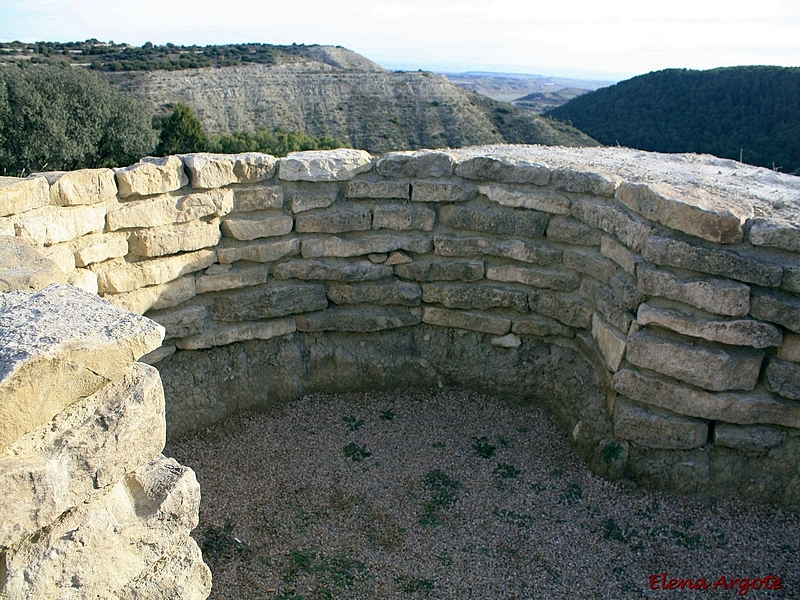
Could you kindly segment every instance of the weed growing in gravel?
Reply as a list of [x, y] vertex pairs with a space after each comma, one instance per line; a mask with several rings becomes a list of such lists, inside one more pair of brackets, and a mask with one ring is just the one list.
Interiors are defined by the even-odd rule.
[[441, 519], [439, 514], [442, 509], [454, 503], [456, 499], [456, 494], [461, 484], [439, 469], [435, 469], [427, 473], [423, 478], [423, 482], [431, 493], [431, 500], [426, 503], [423, 508], [423, 513], [420, 518], [420, 524], [424, 526], [441, 524]]
[[507, 523], [512, 524], [522, 529], [530, 529], [534, 519], [531, 515], [523, 514], [518, 513], [504, 509], [494, 509], [493, 514], [503, 520]]
[[206, 528], [201, 546], [204, 555], [217, 560], [225, 558], [231, 558], [235, 551], [242, 551], [245, 547], [232, 534], [233, 526], [227, 523], [221, 527], [210, 526]]
[[489, 548], [480, 546], [475, 546], [471, 544], [466, 546], [461, 551], [468, 554], [477, 554], [483, 556], [489, 556]]
[[359, 445], [353, 442], [351, 442], [343, 448], [344, 455], [349, 458], [350, 458], [355, 462], [359, 462], [368, 457], [372, 454], [366, 450], [366, 448]]
[[437, 561], [438, 560], [442, 566], [448, 566], [452, 565], [453, 561], [451, 557], [443, 550], [437, 557]]
[[396, 581], [402, 591], [408, 593], [414, 593], [422, 591], [426, 592], [434, 590], [434, 584], [432, 580], [428, 579], [417, 579], [406, 576], [398, 576]]
[[487, 459], [493, 457], [497, 446], [492, 445], [487, 437], [484, 436], [480, 437], [473, 437], [473, 442], [472, 449], [480, 456]]
[[561, 495], [561, 499], [568, 504], [573, 504], [583, 499], [583, 490], [581, 485], [576, 483], [570, 483]]
[[343, 416], [343, 421], [347, 424], [349, 431], [356, 431], [365, 424], [364, 423], [363, 419], [358, 419], [351, 415]]
[[[319, 599], [336, 598], [341, 596], [340, 590], [350, 586], [358, 579], [363, 577], [366, 572], [366, 564], [341, 554], [330, 557], [319, 555], [315, 551], [299, 549], [291, 552], [286, 556], [287, 562], [283, 577], [286, 582], [294, 582], [300, 574], [304, 574], [313, 577], [315, 586], [308, 586], [313, 600]], [[303, 596], [294, 596], [301, 599]]]
[[432, 448], [440, 449], [441, 448], [445, 448], [446, 446], [447, 445], [443, 442], [435, 442], [432, 444]]
[[612, 442], [604, 446], [603, 451], [603, 458], [606, 463], [610, 463], [617, 459], [619, 459], [622, 454], [623, 447], [617, 442]]
[[603, 531], [603, 536], [605, 539], [619, 541], [625, 543], [631, 540], [631, 539], [634, 534], [627, 526], [624, 532], [617, 522], [613, 518], [609, 518], [602, 521]]
[[395, 415], [394, 411], [389, 410], [385, 410], [380, 412], [380, 418], [383, 420], [392, 421]]
[[493, 472], [495, 475], [503, 479], [516, 479], [522, 471], [509, 464], [505, 463], [498, 463], [495, 468]]

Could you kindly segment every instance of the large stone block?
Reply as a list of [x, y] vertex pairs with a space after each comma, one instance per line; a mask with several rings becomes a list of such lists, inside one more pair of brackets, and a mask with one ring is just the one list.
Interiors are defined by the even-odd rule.
[[389, 281], [391, 282], [329, 285], [327, 293], [329, 299], [336, 304], [361, 304], [419, 306], [422, 293], [420, 286], [416, 283], [397, 281]]
[[783, 343], [777, 348], [777, 357], [782, 360], [793, 362], [800, 363], [800, 335], [788, 333], [784, 335]]
[[412, 230], [431, 231], [433, 228], [436, 216], [435, 212], [429, 208], [404, 204], [405, 205], [379, 205], [374, 208], [373, 229], [388, 229], [400, 231]]
[[539, 269], [507, 265], [490, 267], [486, 268], [486, 278], [491, 280], [507, 282], [515, 282], [539, 288], [544, 288], [562, 291], [570, 291], [579, 287], [579, 281], [576, 275], [568, 271]]
[[395, 309], [366, 310], [358, 309], [334, 309], [321, 312], [296, 316], [297, 331], [306, 332], [338, 331], [353, 332], [370, 332], [412, 326], [420, 322], [420, 317], [403, 310]]
[[745, 221], [753, 216], [753, 207], [748, 203], [729, 199], [696, 185], [683, 186], [679, 189], [672, 185], [663, 182], [646, 184], [632, 183], [623, 183], [616, 192], [617, 199], [632, 210], [651, 220], [676, 230], [716, 243], [738, 243], [742, 241]]
[[428, 306], [423, 307], [422, 322], [433, 325], [474, 331], [496, 335], [503, 335], [509, 332], [511, 325], [511, 320], [507, 318], [471, 311], [452, 310]]
[[523, 290], [486, 285], [470, 285], [426, 283], [422, 285], [422, 301], [428, 303], [437, 303], [449, 308], [471, 309], [508, 308], [521, 313], [528, 313], [527, 293]]
[[308, 181], [312, 182], [339, 181], [351, 179], [356, 175], [372, 169], [372, 156], [364, 150], [346, 149], [337, 150], [292, 152], [286, 157], [279, 160], [278, 173], [279, 179], [286, 181]]
[[291, 232], [294, 225], [294, 221], [291, 216], [281, 214], [253, 212], [235, 216], [229, 216], [222, 220], [221, 228], [224, 235], [241, 241], [250, 241], [258, 238], [283, 236]]
[[794, 252], [800, 252], [800, 223], [772, 218], [760, 218], [751, 219], [752, 224], [749, 235], [749, 240], [753, 245], [777, 247]]
[[236, 266], [224, 271], [203, 274], [196, 277], [196, 288], [198, 294], [210, 292], [254, 286], [266, 283], [268, 274], [268, 269], [266, 265], [257, 264], [253, 265], [246, 265]]
[[744, 284], [721, 279], [705, 278], [686, 278], [668, 270], [660, 270], [647, 265], [640, 265], [637, 271], [639, 287], [644, 294], [675, 300], [717, 314], [729, 316], [746, 316], [750, 311], [750, 287]]
[[727, 447], [746, 452], [765, 452], [782, 444], [786, 436], [784, 432], [773, 427], [759, 426], [741, 426], [720, 422], [715, 424], [713, 439], [715, 445]]
[[617, 330], [596, 313], [592, 314], [592, 335], [596, 342], [600, 350], [607, 367], [611, 372], [616, 372], [619, 368], [624, 356], [627, 345], [626, 336], [625, 334]]
[[[76, 259], [72, 248], [73, 244], [79, 243], [84, 239], [91, 239], [96, 236], [88, 235], [73, 241], [42, 248], [36, 248], [37, 252], [56, 263], [63, 273], [67, 274], [76, 268]], [[14, 238], [23, 241], [22, 238]]]
[[79, 267], [85, 267], [91, 264], [103, 262], [113, 258], [117, 258], [124, 257], [128, 252], [128, 233], [122, 232], [113, 232], [84, 236], [73, 243], [75, 265]]
[[128, 239], [130, 253], [143, 257], [154, 257], [201, 249], [216, 246], [220, 240], [221, 234], [218, 217], [207, 222], [200, 220], [178, 225], [158, 227], [133, 231]]
[[66, 283], [66, 278], [64, 274], [54, 261], [44, 257], [28, 243], [19, 238], [11, 236], [0, 236], [0, 292], [7, 292], [13, 290], [38, 290], [54, 283]]
[[339, 194], [339, 187], [335, 184], [319, 184], [313, 185], [306, 183], [300, 183], [287, 190], [290, 210], [294, 213], [302, 212], [315, 209], [328, 207], [335, 203]]
[[728, 278], [765, 286], [778, 287], [781, 283], [783, 272], [780, 266], [767, 264], [738, 254], [732, 251], [707, 248], [668, 238], [650, 237], [642, 244], [642, 255], [647, 261], [657, 264], [724, 276]]
[[417, 281], [462, 281], [466, 282], [477, 281], [484, 277], [484, 261], [476, 260], [469, 261], [461, 260], [421, 260], [395, 265], [395, 273], [400, 277]]
[[206, 328], [200, 333], [189, 337], [176, 340], [175, 344], [178, 348], [186, 350], [198, 350], [227, 345], [238, 342], [256, 339], [266, 340], [296, 332], [295, 319], [288, 318], [286, 319], [275, 319], [267, 321], [238, 323], [231, 325], [216, 325]]
[[341, 264], [332, 264], [324, 261], [308, 260], [290, 260], [276, 265], [273, 274], [276, 279], [330, 280], [348, 282], [367, 281], [390, 277], [393, 273], [392, 267], [365, 261], [352, 262]]
[[277, 159], [271, 155], [259, 153], [246, 153], [231, 155], [226, 155], [203, 153], [184, 155], [182, 158], [187, 169], [192, 187], [203, 189], [219, 188], [232, 183], [252, 183], [268, 179], [275, 174]]
[[800, 364], [794, 363], [772, 358], [769, 362], [765, 371], [765, 379], [766, 387], [771, 391], [787, 398], [794, 400], [800, 400]]
[[105, 299], [118, 307], [135, 313], [142, 314], [147, 311], [174, 307], [190, 299], [196, 295], [195, 276], [190, 274], [169, 282], [162, 284], [140, 288], [125, 293], [105, 295]]
[[348, 209], [297, 215], [295, 228], [297, 232], [306, 233], [338, 233], [354, 231], [363, 231], [372, 229], [372, 216], [369, 210], [361, 209]]
[[740, 346], [750, 346], [756, 348], [767, 348], [781, 345], [783, 338], [781, 331], [773, 325], [763, 322], [750, 319], [720, 319], [706, 318], [672, 308], [661, 307], [650, 304], [643, 304], [638, 308], [637, 323], [642, 326], [654, 324], [682, 334], [724, 344]]
[[550, 317], [566, 325], [572, 327], [588, 329], [591, 323], [592, 309], [588, 304], [573, 294], [566, 294], [545, 290], [531, 290], [529, 294], [529, 306], [531, 311]]
[[284, 204], [284, 194], [282, 186], [271, 186], [259, 185], [257, 186], [238, 187], [234, 189], [233, 211], [238, 212], [249, 212], [257, 210], [276, 209], [282, 208]]
[[612, 289], [600, 283], [589, 278], [584, 278], [581, 284], [580, 291], [581, 297], [588, 302], [604, 315], [609, 322], [623, 332], [627, 332], [634, 319], [634, 315], [618, 300]]
[[115, 174], [120, 197], [124, 198], [133, 195], [143, 196], [148, 195], [161, 194], [176, 190], [188, 184], [189, 180], [184, 171], [183, 163], [178, 156], [168, 156], [167, 157], [157, 158], [150, 157], [144, 158], [137, 164], [117, 170]]
[[538, 186], [546, 186], [549, 182], [551, 169], [543, 163], [512, 157], [499, 155], [495, 156], [488, 155], [468, 158], [459, 163], [455, 170], [456, 175], [468, 179], [500, 182], [505, 183], [532, 184]]
[[512, 332], [519, 335], [542, 336], [558, 336], [570, 338], [575, 335], [573, 330], [557, 321], [543, 316], [533, 315], [524, 318], [514, 319], [512, 327]]
[[638, 221], [622, 210], [612, 205], [610, 200], [596, 199], [581, 197], [573, 200], [571, 207], [572, 215], [594, 228], [599, 229], [616, 236], [620, 241], [633, 250], [638, 251], [645, 239], [652, 235], [652, 227]]
[[704, 421], [672, 414], [662, 410], [642, 407], [620, 396], [616, 402], [614, 413], [614, 432], [617, 437], [631, 441], [643, 446], [654, 448], [687, 450], [703, 446], [708, 441], [708, 424]]
[[542, 212], [470, 207], [454, 205], [442, 206], [439, 212], [439, 218], [441, 223], [449, 227], [474, 231], [525, 237], [543, 237], [547, 226], [548, 218], [546, 214]]
[[117, 482], [141, 465], [146, 464], [160, 453], [165, 442], [164, 398], [159, 373], [151, 367], [140, 363], [132, 363], [120, 377], [91, 396], [67, 407], [51, 420], [16, 440], [4, 453], [0, 452], [0, 504], [3, 508], [3, 518], [0, 522], [0, 546], [9, 547], [21, 539], [52, 523], [65, 511], [84, 502], [95, 490]]
[[108, 227], [111, 231], [128, 228], [147, 228], [178, 223], [184, 223], [211, 216], [222, 216], [229, 213], [233, 206], [233, 190], [213, 190], [185, 195], [164, 195], [149, 199], [122, 203], [113, 207], [107, 218]]
[[166, 283], [187, 274], [204, 269], [214, 263], [216, 259], [216, 252], [212, 249], [205, 249], [199, 251], [131, 263], [113, 262], [98, 266], [94, 269], [97, 275], [98, 285], [98, 290], [101, 294], [126, 292], [143, 287]]
[[166, 339], [181, 338], [197, 334], [205, 330], [209, 324], [209, 312], [207, 307], [203, 305], [190, 305], [165, 310], [155, 311], [149, 311], [146, 316], [162, 326], [163, 326], [166, 332]]
[[570, 217], [557, 216], [557, 217], [550, 218], [546, 232], [548, 241], [566, 243], [584, 246], [598, 246], [601, 242], [601, 231], [593, 228], [578, 220]]
[[415, 202], [432, 202], [441, 203], [464, 202], [473, 199], [477, 194], [477, 189], [474, 185], [458, 182], [422, 181], [414, 181], [411, 186], [411, 200]]
[[616, 298], [622, 305], [631, 310], [636, 310], [640, 304], [646, 300], [644, 293], [639, 289], [637, 280], [633, 277], [623, 272], [619, 272], [610, 278], [610, 286]]
[[49, 185], [46, 179], [42, 177], [19, 178], [11, 177], [0, 177], [0, 216], [17, 215], [49, 204]]
[[557, 189], [569, 192], [606, 196], [613, 196], [616, 190], [623, 180], [619, 176], [600, 170], [590, 170], [585, 168], [581, 170], [566, 167], [557, 169], [551, 173], [550, 184]]
[[40, 291], [31, 292], [15, 291], [0, 295], [0, 421], [0, 451], [25, 433], [48, 421], [56, 414], [80, 398], [85, 398], [119, 377], [129, 364], [160, 345], [164, 334], [163, 328], [148, 319], [118, 310], [100, 298], [67, 285], [52, 285]]
[[712, 391], [741, 390], [753, 390], [758, 380], [764, 352], [756, 349], [706, 344], [689, 339], [656, 335], [647, 330], [641, 330], [628, 338], [627, 360], [634, 365], [651, 370]]
[[785, 265], [784, 268], [784, 272], [781, 286], [783, 290], [800, 294], [800, 266]]
[[643, 261], [640, 255], [631, 251], [624, 245], [611, 236], [603, 235], [600, 242], [600, 253], [605, 257], [610, 259], [620, 266], [628, 275], [635, 275], [636, 265]]
[[406, 200], [410, 199], [410, 188], [408, 182], [386, 181], [373, 181], [357, 179], [351, 181], [346, 184], [345, 193], [345, 197], [350, 198], [391, 199], [401, 199]]
[[414, 235], [403, 235], [379, 234], [350, 239], [333, 236], [322, 238], [303, 239], [301, 246], [301, 253], [304, 258], [333, 257], [351, 257], [379, 253], [387, 253], [397, 250], [404, 250], [410, 252], [423, 254], [430, 252], [432, 246], [430, 238]]
[[561, 193], [548, 189], [512, 188], [494, 185], [483, 185], [478, 187], [479, 193], [486, 195], [490, 201], [509, 207], [532, 209], [549, 213], [565, 215], [569, 213], [570, 203], [570, 198]]
[[388, 153], [379, 158], [376, 164], [376, 171], [380, 176], [395, 178], [412, 178], [421, 177], [440, 178], [452, 175], [455, 167], [454, 157], [448, 152], [432, 150], [421, 150], [417, 151], [404, 151]]
[[771, 292], [754, 290], [752, 297], [751, 315], [755, 318], [780, 324], [796, 333], [800, 333], [800, 298], [791, 295], [778, 292]]
[[275, 241], [263, 241], [247, 243], [236, 242], [229, 239], [223, 239], [216, 249], [218, 260], [221, 264], [230, 264], [240, 260], [254, 262], [273, 262], [287, 256], [293, 256], [299, 254], [300, 248], [300, 241], [297, 237]]
[[479, 237], [434, 236], [434, 245], [436, 254], [447, 257], [496, 256], [544, 266], [560, 262], [562, 255], [561, 251], [540, 243], [532, 243], [521, 240], [496, 240], [488, 238]]
[[101, 204], [70, 207], [63, 207], [47, 206], [27, 213], [15, 221], [14, 225], [16, 235], [25, 239], [35, 246], [48, 246], [76, 239], [89, 233], [102, 231], [105, 227], [106, 213], [106, 204]]
[[661, 407], [682, 414], [706, 419], [746, 425], [760, 423], [797, 427], [800, 425], [800, 403], [789, 401], [773, 395], [761, 386], [750, 392], [727, 392], [713, 393], [684, 384], [673, 379], [653, 374], [646, 374], [630, 368], [623, 368], [613, 376], [613, 387], [617, 392], [640, 402]]
[[214, 297], [210, 310], [213, 319], [222, 322], [255, 321], [324, 309], [328, 305], [325, 286], [320, 284], [276, 284], [252, 289], [220, 293]]
[[77, 287], [92, 294], [97, 294], [99, 290], [97, 280], [97, 275], [89, 269], [75, 269], [67, 275], [67, 280], [70, 285]]
[[117, 187], [114, 176], [114, 172], [110, 169], [103, 168], [99, 169], [83, 169], [70, 172], [55, 172], [43, 174], [50, 184], [50, 203], [57, 206], [71, 206], [101, 203], [115, 199], [117, 194]]
[[588, 249], [565, 249], [563, 253], [563, 263], [565, 268], [589, 275], [607, 284], [608, 284], [613, 276], [617, 271], [617, 266], [613, 261], [609, 260], [596, 251]]

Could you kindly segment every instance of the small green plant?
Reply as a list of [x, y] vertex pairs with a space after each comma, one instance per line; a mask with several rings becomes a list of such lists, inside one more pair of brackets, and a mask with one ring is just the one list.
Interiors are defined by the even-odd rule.
[[538, 483], [535, 482], [530, 484], [530, 489], [538, 493], [544, 491], [548, 488], [547, 487]]
[[611, 442], [603, 447], [603, 458], [606, 463], [610, 463], [617, 459], [619, 459], [622, 454], [623, 447], [619, 443], [615, 442]]
[[475, 546], [471, 544], [466, 546], [461, 551], [468, 554], [475, 554], [485, 556], [489, 556], [489, 548], [480, 546]]
[[504, 509], [494, 509], [493, 514], [507, 523], [512, 524], [522, 529], [530, 529], [534, 519], [530, 515], [518, 513]]
[[550, 471], [550, 475], [553, 477], [559, 477], [563, 476], [565, 471], [561, 468], [559, 467], [555, 467]]
[[365, 447], [360, 446], [353, 442], [351, 442], [343, 448], [344, 455], [349, 458], [350, 458], [355, 462], [361, 462], [372, 454], [368, 451], [367, 451]]
[[606, 539], [622, 542], [628, 542], [632, 536], [631, 532], [626, 528], [625, 532], [613, 518], [609, 518], [602, 521], [603, 533], [603, 537]]
[[446, 447], [446, 444], [443, 442], [434, 442], [432, 445], [432, 447], [437, 449]]
[[448, 566], [452, 565], [453, 561], [451, 557], [444, 551], [442, 551], [437, 557], [438, 560], [442, 566]]
[[423, 506], [423, 513], [420, 518], [420, 524], [424, 526], [441, 524], [440, 511], [455, 502], [457, 492], [460, 487], [460, 483], [454, 480], [441, 470], [436, 469], [429, 472], [424, 476], [423, 481], [424, 485], [431, 491], [431, 499]]
[[394, 419], [395, 415], [395, 413], [391, 410], [385, 410], [380, 412], [380, 419], [390, 421]]
[[414, 593], [422, 591], [426, 592], [434, 590], [434, 583], [429, 579], [416, 579], [405, 576], [401, 576], [395, 579], [402, 591], [408, 593]]
[[675, 529], [671, 529], [670, 533], [678, 545], [686, 548], [692, 550], [696, 549], [702, 545], [702, 539], [700, 534], [692, 535], [686, 533]]
[[503, 479], [515, 479], [520, 475], [520, 471], [513, 466], [509, 464], [505, 463], [498, 463], [495, 468], [493, 472], [495, 475]]
[[363, 419], [358, 419], [353, 416], [349, 415], [347, 416], [343, 416], [343, 421], [347, 424], [349, 431], [356, 431], [361, 428], [364, 424]]
[[492, 445], [487, 437], [483, 436], [481, 437], [474, 437], [472, 448], [477, 454], [483, 458], [488, 459], [494, 455], [497, 446]]
[[572, 483], [567, 486], [562, 495], [563, 500], [570, 504], [573, 504], [583, 499], [583, 493], [582, 486], [576, 483]]

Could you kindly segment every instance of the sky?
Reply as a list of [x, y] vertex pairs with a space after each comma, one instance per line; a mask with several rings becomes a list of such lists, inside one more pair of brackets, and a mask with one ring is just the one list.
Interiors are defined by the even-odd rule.
[[618, 81], [639, 74], [666, 68], [702, 69], [749, 64], [800, 66], [800, 0], [515, 0], [275, 0], [192, 0], [188, 2], [156, 0], [0, 0], [0, 41], [80, 41], [91, 38], [141, 45], [146, 42], [197, 45], [250, 42], [340, 45], [360, 53], [388, 69], [448, 72], [491, 71]]

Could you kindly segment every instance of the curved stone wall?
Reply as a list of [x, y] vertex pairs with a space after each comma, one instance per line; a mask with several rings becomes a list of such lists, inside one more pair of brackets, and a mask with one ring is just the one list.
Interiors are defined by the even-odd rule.
[[177, 436], [239, 412], [290, 400], [308, 392], [405, 387], [462, 386], [547, 405], [595, 470], [610, 476], [629, 476], [647, 485], [682, 491], [734, 495], [800, 508], [800, 179], [708, 156], [655, 154], [619, 148], [589, 149], [506, 146], [388, 154], [378, 159], [356, 150], [297, 153], [279, 161], [266, 155], [195, 155], [149, 160], [119, 171], [91, 170], [8, 182], [0, 190], [0, 230], [28, 239], [59, 264], [71, 283], [96, 291], [119, 307], [146, 314], [166, 328], [165, 345], [143, 359], [156, 365], [164, 382], [169, 434]]

